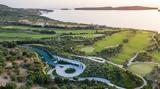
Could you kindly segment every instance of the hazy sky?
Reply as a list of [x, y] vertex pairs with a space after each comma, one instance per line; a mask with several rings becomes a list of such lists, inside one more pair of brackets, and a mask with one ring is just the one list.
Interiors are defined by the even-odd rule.
[[14, 7], [32, 8], [54, 8], [69, 7], [83, 7], [88, 6], [86, 7], [93, 6], [115, 6], [130, 5], [136, 5], [151, 6], [158, 7], [156, 6], [160, 7], [160, 0], [0, 0], [0, 4], [3, 4], [8, 5]]

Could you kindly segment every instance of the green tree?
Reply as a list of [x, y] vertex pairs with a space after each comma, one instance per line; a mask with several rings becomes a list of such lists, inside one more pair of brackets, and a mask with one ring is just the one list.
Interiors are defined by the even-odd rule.
[[16, 89], [17, 85], [13, 82], [8, 82], [5, 87], [7, 88], [5, 89]]

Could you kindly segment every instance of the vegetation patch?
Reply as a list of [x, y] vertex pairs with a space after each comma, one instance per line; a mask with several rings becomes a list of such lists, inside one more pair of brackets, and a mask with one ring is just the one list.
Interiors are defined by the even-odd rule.
[[98, 53], [97, 54], [101, 57], [107, 59], [107, 58], [111, 58], [111, 57], [116, 55], [116, 54], [121, 52], [122, 50], [123, 45], [121, 44], [118, 45], [114, 47], [105, 48], [105, 49]]
[[153, 59], [151, 55], [147, 52], [142, 52], [138, 54], [138, 55], [134, 60], [134, 61], [143, 62], [151, 62]]
[[85, 70], [79, 77], [97, 77], [106, 79], [112, 81], [110, 82], [119, 86], [124, 87], [128, 89], [131, 89], [141, 85], [142, 84], [142, 80], [138, 77], [137, 77], [130, 72], [122, 70], [121, 69], [110, 64], [103, 64], [96, 62], [86, 59], [80, 58], [75, 57], [74, 59], [83, 63], [86, 65], [86, 69]]
[[76, 70], [73, 68], [69, 68], [65, 70], [65, 72], [70, 74], [75, 72]]

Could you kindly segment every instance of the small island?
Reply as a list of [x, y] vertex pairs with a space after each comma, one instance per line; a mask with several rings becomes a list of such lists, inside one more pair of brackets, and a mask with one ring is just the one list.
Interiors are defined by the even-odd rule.
[[61, 8], [61, 10], [72, 10], [69, 8]]
[[79, 8], [75, 8], [75, 10], [155, 10], [159, 8], [155, 7], [151, 7], [137, 6], [123, 6], [119, 7], [85, 7]]

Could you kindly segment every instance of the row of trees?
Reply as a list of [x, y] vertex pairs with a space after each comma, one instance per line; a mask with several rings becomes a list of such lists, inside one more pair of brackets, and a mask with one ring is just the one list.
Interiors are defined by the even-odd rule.
[[17, 44], [14, 42], [13, 42], [3, 41], [5, 42], [1, 42], [2, 46], [8, 48], [15, 48]]
[[33, 32], [37, 32], [43, 34], [56, 34], [56, 32], [52, 30], [32, 30]]

